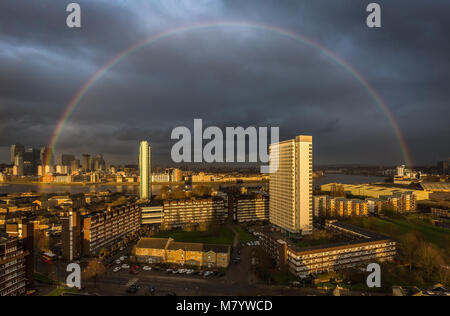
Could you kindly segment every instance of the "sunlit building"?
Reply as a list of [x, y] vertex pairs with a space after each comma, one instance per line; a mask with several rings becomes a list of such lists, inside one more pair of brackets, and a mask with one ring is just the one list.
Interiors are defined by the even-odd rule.
[[151, 200], [151, 148], [147, 141], [141, 141], [140, 146], [139, 164], [140, 172], [140, 196], [141, 200]]
[[270, 150], [271, 154], [270, 167], [271, 171], [269, 184], [270, 202], [269, 206], [270, 216], [270, 222], [277, 227], [292, 234], [302, 234], [304, 235], [312, 233], [312, 166], [312, 136], [305, 136], [301, 135], [293, 139], [270, 145]]

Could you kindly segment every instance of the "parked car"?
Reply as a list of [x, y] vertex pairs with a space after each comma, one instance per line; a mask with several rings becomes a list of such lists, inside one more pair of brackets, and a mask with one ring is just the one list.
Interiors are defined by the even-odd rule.
[[131, 267], [127, 264], [124, 264], [120, 267], [123, 269], [128, 269]]
[[123, 256], [119, 258], [121, 260], [119, 261], [124, 261], [125, 260], [125, 256], [124, 258]]
[[139, 290], [139, 286], [135, 285], [131, 285], [126, 291], [128, 293], [132, 294], [136, 294]]
[[204, 277], [208, 277], [213, 275], [215, 273], [211, 271], [207, 271], [204, 273]]
[[114, 271], [115, 273], [120, 271], [121, 269], [121, 267], [116, 267], [113, 269], [113, 273]]
[[152, 268], [148, 266], [145, 266], [141, 269], [145, 271], [150, 271]]
[[115, 262], [116, 264], [120, 264], [121, 262], [118, 258]]
[[173, 270], [169, 268], [169, 269], [166, 270], [167, 273], [171, 273]]

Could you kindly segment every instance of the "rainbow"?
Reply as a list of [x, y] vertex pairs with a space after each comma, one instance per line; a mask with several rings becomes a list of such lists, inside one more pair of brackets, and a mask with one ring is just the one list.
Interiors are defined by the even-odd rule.
[[[381, 97], [363, 76], [355, 69], [343, 59], [319, 43], [302, 35], [276, 26], [263, 24], [255, 22], [241, 21], [215, 21], [192, 24], [174, 28], [151, 36], [139, 42], [124, 50], [110, 60], [105, 64], [93, 75], [89, 79], [78, 91], [65, 109], [53, 133], [48, 146], [53, 153], [66, 123], [82, 99], [94, 84], [112, 67], [118, 63], [124, 58], [141, 48], [180, 33], [201, 29], [215, 27], [243, 27], [259, 29], [279, 34], [288, 38], [301, 42], [319, 50], [334, 61], [345, 68], [367, 91], [380, 107], [390, 124], [397, 139], [405, 161], [407, 165], [412, 167], [412, 160], [408, 150], [407, 144], [398, 125], [395, 120], [393, 115], [389, 108]], [[47, 163], [49, 162], [49, 158], [47, 158]]]

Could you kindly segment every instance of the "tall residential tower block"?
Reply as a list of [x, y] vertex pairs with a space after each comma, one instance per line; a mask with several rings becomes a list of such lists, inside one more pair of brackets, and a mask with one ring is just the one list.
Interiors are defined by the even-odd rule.
[[312, 136], [308, 136], [300, 135], [293, 139], [273, 144], [270, 147], [270, 168], [271, 172], [269, 186], [270, 199], [269, 206], [269, 216], [271, 224], [290, 234], [297, 235], [301, 234], [304, 235], [311, 234], [313, 229], [312, 194]]
[[151, 148], [147, 141], [141, 141], [140, 146], [139, 164], [140, 172], [140, 196], [141, 200], [151, 200]]

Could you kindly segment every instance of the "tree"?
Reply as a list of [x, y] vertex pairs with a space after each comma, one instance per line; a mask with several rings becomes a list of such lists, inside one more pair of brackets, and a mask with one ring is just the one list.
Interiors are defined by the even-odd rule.
[[438, 273], [442, 266], [444, 266], [445, 262], [442, 256], [440, 249], [430, 243], [422, 242], [417, 250], [417, 264], [420, 269], [424, 272], [427, 279], [430, 280], [434, 272]]
[[415, 261], [416, 257], [416, 252], [421, 242], [421, 238], [419, 234], [417, 232], [413, 231], [403, 236], [401, 240], [401, 246], [400, 248], [405, 258], [409, 265], [409, 270], [411, 271], [412, 270], [412, 266]]
[[87, 267], [85, 271], [85, 276], [87, 279], [92, 278], [94, 279], [94, 286], [96, 289], [97, 285], [97, 281], [98, 277], [106, 273], [106, 269], [99, 259], [94, 259], [89, 262]]

